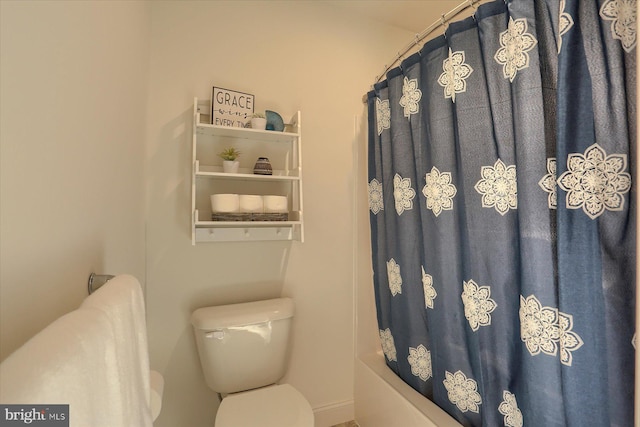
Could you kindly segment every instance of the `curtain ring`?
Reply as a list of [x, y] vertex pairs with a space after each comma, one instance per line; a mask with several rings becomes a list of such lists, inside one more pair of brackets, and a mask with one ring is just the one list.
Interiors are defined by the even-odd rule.
[[477, 24], [476, 12], [477, 14], [478, 8], [475, 3], [479, 0], [468, 0], [466, 1], [470, 4], [468, 5], [474, 9], [474, 11], [471, 16], [472, 16], [472, 18]]
[[478, 10], [478, 6], [477, 8], [476, 2], [479, 0], [468, 0], [466, 1], [470, 4], [468, 5], [474, 9], [473, 17], [474, 16], [475, 18], [475, 14]]
[[441, 17], [441, 24], [444, 28], [445, 37], [446, 39], [446, 32], [448, 29], [448, 22], [446, 18], [445, 19], [445, 14], [442, 14]]

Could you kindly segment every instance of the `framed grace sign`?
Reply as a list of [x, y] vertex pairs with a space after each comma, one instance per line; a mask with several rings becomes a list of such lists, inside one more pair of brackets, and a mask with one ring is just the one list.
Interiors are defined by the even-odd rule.
[[213, 87], [211, 107], [211, 124], [215, 125], [233, 127], [244, 127], [247, 122], [251, 117], [254, 111], [254, 95], [227, 89]]

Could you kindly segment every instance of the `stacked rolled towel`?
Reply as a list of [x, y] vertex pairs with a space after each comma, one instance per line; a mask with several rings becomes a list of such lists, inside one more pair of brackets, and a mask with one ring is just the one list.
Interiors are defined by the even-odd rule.
[[268, 195], [263, 196], [264, 206], [264, 211], [270, 213], [284, 213], [288, 212], [288, 200], [286, 196]]
[[263, 200], [262, 196], [256, 195], [239, 195], [239, 199], [240, 209], [241, 212], [260, 213], [264, 212], [264, 207]]
[[239, 194], [214, 194], [210, 196], [212, 209], [212, 212], [221, 213], [233, 213], [239, 211]]
[[288, 213], [288, 200], [287, 196], [271, 195], [266, 195], [262, 196], [258, 195], [232, 194], [214, 194], [210, 196], [211, 200], [212, 213]]

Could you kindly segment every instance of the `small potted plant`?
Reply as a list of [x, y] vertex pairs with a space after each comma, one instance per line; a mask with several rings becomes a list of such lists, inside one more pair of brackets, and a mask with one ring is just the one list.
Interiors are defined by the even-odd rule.
[[223, 171], [226, 173], [238, 173], [239, 165], [239, 161], [236, 159], [240, 156], [240, 152], [234, 147], [229, 147], [223, 151], [218, 154], [223, 160]]
[[267, 121], [266, 119], [266, 115], [262, 112], [255, 112], [257, 113], [253, 113], [251, 120], [251, 128], [254, 129], [261, 130], [265, 130], [266, 128]]

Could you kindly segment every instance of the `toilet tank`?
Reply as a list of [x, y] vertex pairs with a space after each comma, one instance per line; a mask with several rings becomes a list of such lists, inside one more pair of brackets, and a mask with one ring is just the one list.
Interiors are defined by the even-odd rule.
[[288, 360], [287, 355], [289, 332], [294, 309], [291, 298], [279, 298], [270, 300], [220, 306], [206, 307], [195, 310], [190, 318], [194, 329], [198, 351], [206, 383], [213, 391], [220, 393], [234, 393], [274, 384], [285, 375]]

